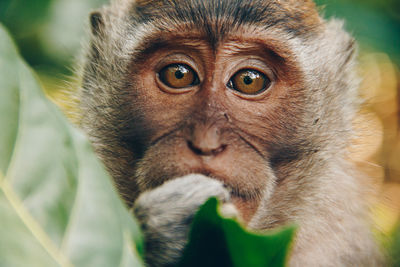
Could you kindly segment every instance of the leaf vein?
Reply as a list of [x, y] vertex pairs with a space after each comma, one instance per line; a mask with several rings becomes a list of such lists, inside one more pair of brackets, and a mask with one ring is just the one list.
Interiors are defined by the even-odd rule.
[[56, 262], [62, 266], [69, 267], [73, 266], [69, 261], [66, 256], [61, 253], [61, 252], [54, 244], [39, 224], [30, 214], [26, 209], [23, 204], [6, 179], [5, 180], [3, 176], [0, 172], [0, 187], [3, 191], [5, 196], [20, 218], [24, 224], [29, 230], [32, 234], [42, 246], [50, 255]]

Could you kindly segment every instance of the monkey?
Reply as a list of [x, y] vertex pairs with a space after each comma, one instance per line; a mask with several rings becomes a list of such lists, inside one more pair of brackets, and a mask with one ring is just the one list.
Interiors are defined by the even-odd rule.
[[357, 89], [360, 81], [356, 71], [357, 45], [353, 37], [344, 30], [344, 23], [336, 19], [323, 19], [313, 1], [307, 0], [115, 0], [90, 15], [91, 37], [81, 75], [80, 108], [82, 115], [80, 125], [90, 138], [96, 152], [113, 178], [121, 196], [136, 215], [145, 235], [146, 262], [147, 266], [172, 266], [178, 262], [186, 243], [191, 220], [199, 207], [208, 197], [216, 196], [226, 205], [231, 205], [246, 228], [257, 233], [295, 222], [299, 227], [289, 259], [289, 266], [380, 266], [384, 264], [380, 249], [373, 238], [362, 179], [352, 164], [347, 150], [353, 135], [352, 121], [360, 105]]

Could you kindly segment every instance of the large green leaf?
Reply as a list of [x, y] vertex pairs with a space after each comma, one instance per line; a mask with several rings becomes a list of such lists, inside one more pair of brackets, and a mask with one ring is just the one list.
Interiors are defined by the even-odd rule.
[[203, 205], [195, 216], [190, 235], [190, 240], [179, 266], [188, 266], [195, 267], [199, 266], [216, 267], [261, 267], [272, 266], [274, 267], [285, 266], [290, 251], [290, 247], [295, 231], [295, 226], [290, 226], [280, 230], [261, 235], [248, 232], [242, 228], [238, 222], [232, 219], [221, 217], [217, 211], [218, 207], [218, 203], [216, 198], [211, 198]]
[[136, 223], [118, 196], [111, 181], [83, 135], [69, 124], [57, 108], [45, 98], [33, 73], [20, 58], [12, 41], [4, 28], [0, 24], [0, 266], [142, 266], [139, 254], [142, 250], [142, 238]]

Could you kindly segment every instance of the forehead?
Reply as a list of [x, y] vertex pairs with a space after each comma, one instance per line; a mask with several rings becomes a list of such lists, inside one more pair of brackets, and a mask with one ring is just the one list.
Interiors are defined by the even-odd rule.
[[164, 51], [181, 50], [202, 51], [209, 54], [215, 55], [221, 53], [232, 55], [238, 55], [246, 53], [266, 55], [280, 61], [284, 61], [291, 57], [292, 53], [290, 47], [287, 42], [277, 37], [275, 33], [264, 34], [264, 32], [256, 27], [251, 28], [242, 25], [238, 30], [227, 33], [224, 39], [213, 43], [208, 36], [204, 32], [191, 29], [183, 25], [180, 29], [172, 32], [148, 31], [142, 38], [134, 55], [138, 58], [145, 57], [150, 54]]
[[139, 21], [143, 23], [151, 22], [158, 24], [160, 28], [166, 27], [175, 28], [179, 28], [179, 24], [191, 25], [192, 28], [202, 32], [216, 41], [222, 39], [228, 33], [236, 30], [240, 27], [246, 25], [268, 28], [274, 27], [285, 31], [291, 35], [307, 35], [317, 31], [321, 24], [321, 20], [312, 1], [308, 0], [137, 0], [134, 7], [135, 13], [139, 15]]

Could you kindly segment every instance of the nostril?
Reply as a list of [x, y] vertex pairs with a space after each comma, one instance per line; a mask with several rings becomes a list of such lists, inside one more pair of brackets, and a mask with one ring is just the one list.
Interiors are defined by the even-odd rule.
[[204, 153], [201, 151], [202, 150], [198, 148], [194, 146], [194, 145], [191, 141], [187, 141], [188, 146], [194, 153], [200, 155]]
[[211, 152], [213, 155], [216, 155], [221, 153], [225, 150], [227, 145], [221, 145], [221, 146], [215, 149], [212, 149]]
[[188, 146], [195, 154], [203, 156], [208, 156], [212, 155], [215, 156], [219, 154], [225, 150], [227, 146], [228, 145], [220, 145], [220, 146], [216, 148], [206, 147], [199, 147], [194, 144], [190, 141], [186, 141]]

